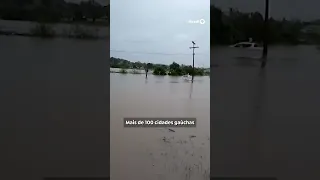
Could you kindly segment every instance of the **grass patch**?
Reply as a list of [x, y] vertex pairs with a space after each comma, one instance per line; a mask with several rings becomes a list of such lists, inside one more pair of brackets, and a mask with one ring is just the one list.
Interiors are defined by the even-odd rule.
[[134, 69], [130, 72], [133, 74], [143, 74], [141, 72], [135, 69]]
[[47, 24], [39, 23], [37, 24], [33, 27], [30, 29], [30, 35], [32, 36], [36, 36], [46, 38], [50, 38], [55, 37], [56, 33], [52, 26], [51, 26]]
[[98, 34], [99, 30], [98, 28], [92, 28], [83, 26], [76, 24], [78, 25], [72, 25], [72, 27], [64, 30], [63, 35], [70, 38], [83, 39], [96, 39], [98, 38]]
[[121, 69], [119, 73], [123, 74], [127, 74], [128, 73], [126, 69]]

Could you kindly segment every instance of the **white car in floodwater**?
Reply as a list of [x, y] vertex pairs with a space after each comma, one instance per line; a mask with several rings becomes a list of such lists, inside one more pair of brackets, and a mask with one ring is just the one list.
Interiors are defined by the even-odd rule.
[[263, 49], [259, 44], [252, 42], [242, 42], [229, 46], [232, 48], [234, 48], [237, 53], [236, 53], [238, 57], [253, 58], [258, 58], [262, 56], [262, 53]]
[[264, 49], [260, 46], [259, 45], [259, 44], [252, 42], [242, 42], [235, 44], [230, 46], [230, 47], [239, 48], [250, 49], [257, 50], [261, 50]]
[[188, 73], [188, 75], [184, 75], [183, 78], [185, 81], [192, 81], [192, 75], [191, 77]]

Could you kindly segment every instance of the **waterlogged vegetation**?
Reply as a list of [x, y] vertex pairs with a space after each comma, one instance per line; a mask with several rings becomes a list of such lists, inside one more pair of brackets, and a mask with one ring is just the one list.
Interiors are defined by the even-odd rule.
[[[47, 38], [60, 37], [82, 39], [95, 39], [99, 38], [99, 27], [104, 26], [109, 26], [110, 9], [109, 5], [103, 6], [94, 0], [80, 1], [77, 3], [68, 2], [63, 0], [48, 0], [44, 1], [24, 0], [6, 1], [8, 0], [0, 0], [0, 19], [12, 21], [27, 21], [36, 24], [29, 29], [29, 32], [21, 32], [17, 29], [3, 27], [0, 31], [0, 35], [10, 35], [27, 36]], [[62, 24], [66, 24], [70, 25], [69, 27], [60, 32], [56, 30], [56, 27]]]
[[190, 75], [199, 76], [204, 76], [205, 74], [205, 69], [203, 68], [194, 68], [194, 72], [192, 66], [180, 65], [175, 62], [174, 61], [171, 65], [170, 63], [168, 70], [167, 68], [168, 74], [168, 75], [173, 76], [180, 76], [188, 74]]
[[70, 28], [65, 30], [65, 36], [70, 38], [87, 39], [94, 39], [98, 38], [98, 29], [89, 29], [84, 27], [84, 26], [79, 25], [75, 25]]
[[133, 73], [131, 74], [141, 74], [141, 71], [139, 71], [135, 69], [134, 68], [131, 72]]
[[68, 28], [64, 29], [62, 34], [58, 34], [55, 30], [53, 25], [44, 23], [37, 23], [31, 28], [30, 29], [29, 33], [19, 34], [17, 35], [26, 36], [30, 36], [46, 38], [61, 37], [69, 38], [84, 39], [95, 39], [99, 38], [98, 35], [98, 29], [89, 29], [80, 25], [73, 25]]
[[33, 27], [30, 30], [30, 35], [34, 36], [45, 37], [51, 37], [51, 38], [56, 36], [56, 32], [54, 30], [52, 26], [45, 24], [39, 24], [41, 23], [37, 24]]
[[166, 69], [162, 67], [156, 67], [153, 72], [154, 75], [163, 75], [161, 76], [167, 75]]
[[128, 73], [126, 69], [122, 69], [121, 68], [120, 73], [125, 74], [127, 74]]
[[[111, 57], [110, 60], [110, 67], [113, 68], [117, 68], [122, 69], [118, 72], [124, 74], [128, 73], [135, 74], [143, 74], [146, 72], [140, 71], [146, 69], [151, 70], [153, 75], [166, 76], [164, 75], [175, 76], [181, 76], [189, 74], [190, 75], [195, 74], [193, 75], [196, 76], [202, 76], [209, 75], [209, 73], [208, 69], [196, 67], [194, 69], [194, 73], [193, 72], [193, 67], [189, 65], [181, 65], [175, 62], [169, 65], [159, 64], [147, 63], [137, 62], [133, 62], [123, 59]], [[115, 73], [115, 70], [110, 72]]]
[[[80, 22], [84, 24], [101, 25], [108, 25], [110, 14], [110, 9], [109, 5], [105, 6], [101, 5], [98, 1], [92, 0], [88, 0], [78, 1], [78, 3], [62, 0], [23, 0], [0, 0], [0, 18], [4, 20], [34, 21], [35, 22], [62, 23], [69, 23]], [[105, 20], [104, 23], [101, 20]]]

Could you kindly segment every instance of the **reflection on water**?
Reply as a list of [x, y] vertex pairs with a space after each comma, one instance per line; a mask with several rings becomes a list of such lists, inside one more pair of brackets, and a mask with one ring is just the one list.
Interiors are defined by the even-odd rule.
[[320, 104], [320, 88], [317, 83], [319, 79], [320, 55], [318, 50], [312, 46], [294, 46], [292, 47], [270, 47], [266, 69], [260, 70], [260, 62], [255, 60], [238, 59], [234, 53], [229, 48], [220, 48], [212, 49], [212, 61], [220, 66], [213, 67], [211, 79], [212, 90], [211, 97], [211, 137], [213, 141], [211, 152], [212, 160], [210, 164], [212, 176], [237, 176], [276, 177], [281, 180], [319, 179], [320, 175], [317, 164], [320, 160], [319, 152], [320, 147], [317, 142], [319, 137], [320, 115], [318, 108]]
[[[149, 75], [147, 81], [143, 75], [139, 76], [116, 74], [110, 74], [111, 128], [111, 177], [118, 180], [135, 179], [164, 179], [168, 180], [183, 179], [209, 179], [209, 164], [210, 160], [209, 147], [209, 122], [210, 114], [209, 109], [210, 98], [209, 100], [210, 85], [208, 77], [196, 77], [197, 81], [193, 83], [187, 83], [180, 77], [165, 77]], [[197, 117], [197, 128], [172, 128], [168, 129], [144, 128], [123, 128], [122, 117]]]
[[190, 94], [189, 98], [191, 99], [192, 97], [193, 87], [193, 83], [190, 83]]

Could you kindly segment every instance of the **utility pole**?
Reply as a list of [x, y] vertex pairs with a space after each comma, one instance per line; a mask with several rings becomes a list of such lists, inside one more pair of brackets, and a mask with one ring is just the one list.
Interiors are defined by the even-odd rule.
[[268, 50], [268, 42], [269, 26], [269, 0], [265, 0], [265, 9], [264, 30], [264, 37], [263, 48], [263, 52], [262, 59], [261, 68], [264, 68], [266, 66]]
[[194, 70], [194, 59], [195, 51], [194, 53], [195, 48], [199, 48], [200, 47], [195, 47], [195, 43], [196, 44], [193, 40], [192, 42], [193, 46], [189, 48], [192, 49], [193, 49], [193, 65], [192, 78], [192, 84], [194, 79], [194, 73], [195, 75]]

